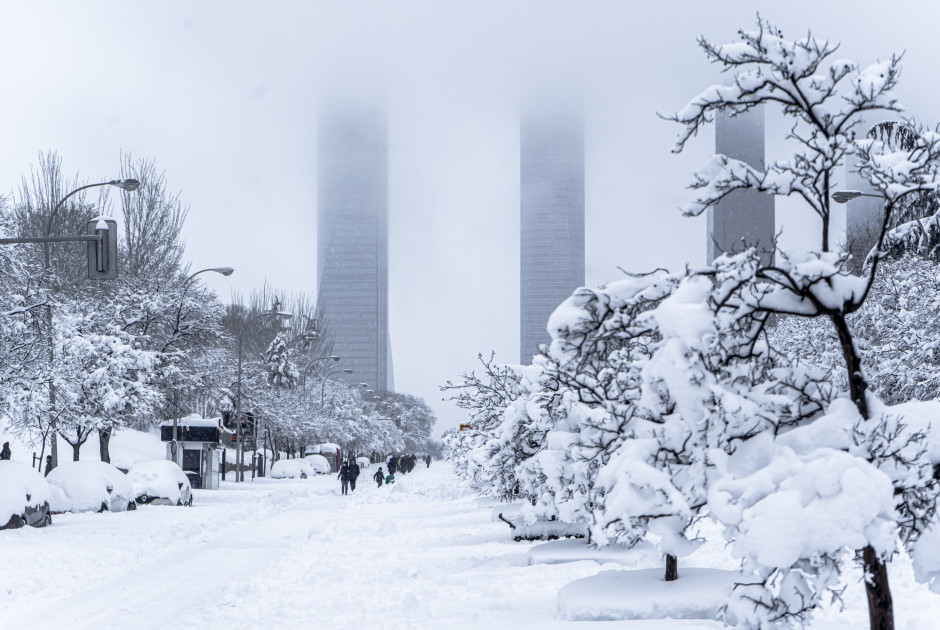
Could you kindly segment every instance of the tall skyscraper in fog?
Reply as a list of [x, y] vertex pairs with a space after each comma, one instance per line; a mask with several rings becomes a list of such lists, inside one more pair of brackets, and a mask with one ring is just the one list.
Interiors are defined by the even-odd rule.
[[520, 126], [521, 273], [521, 339], [520, 362], [528, 365], [541, 344], [550, 343], [547, 327], [549, 316], [576, 289], [584, 285], [585, 278], [584, 177], [584, 147], [583, 118], [581, 114], [535, 111], [529, 110], [523, 113]]
[[[724, 253], [739, 252], [748, 247], [754, 246], [760, 251], [762, 260], [768, 263], [773, 259], [773, 240], [775, 236], [775, 204], [773, 195], [751, 191], [738, 190], [731, 193], [707, 211], [707, 259], [709, 263]], [[761, 170], [765, 168], [764, 119], [763, 108], [757, 107], [747, 112], [733, 117], [723, 113], [716, 114], [715, 137], [716, 152], [741, 161]]]
[[343, 376], [349, 384], [366, 383], [371, 390], [393, 390], [393, 379], [388, 322], [388, 149], [386, 111], [381, 107], [345, 104], [341, 107], [321, 111], [318, 128], [318, 221], [317, 236], [318, 290], [317, 307], [326, 330], [333, 340], [333, 353], [343, 358], [337, 368], [352, 368], [353, 374]]

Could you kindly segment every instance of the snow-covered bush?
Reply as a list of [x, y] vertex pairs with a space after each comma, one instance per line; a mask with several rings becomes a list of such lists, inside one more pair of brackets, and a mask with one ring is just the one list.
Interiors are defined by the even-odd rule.
[[[758, 18], [758, 29], [742, 33], [740, 42], [720, 46], [699, 40], [707, 57], [733, 76], [730, 84], [710, 86], [669, 118], [683, 126], [675, 150], [679, 151], [718, 112], [734, 115], [760, 105], [780, 107], [793, 124], [788, 136], [795, 151], [791, 157], [767, 161], [766, 169], [719, 155], [709, 161], [692, 182], [697, 197], [682, 210], [696, 216], [736, 191], [744, 189], [799, 198], [820, 218], [819, 251], [789, 253], [777, 249], [775, 263], [760, 263], [725, 300], [721, 309], [731, 317], [767, 316], [817, 318], [828, 322], [835, 334], [847, 386], [844, 403], [828, 405], [822, 396], [809, 397], [822, 402], [827, 413], [810, 427], [824, 421], [843, 424], [830, 434], [852, 436], [852, 443], [833, 447], [839, 453], [825, 451], [826, 442], [814, 444], [800, 459], [774, 447], [764, 464], [772, 469], [782, 460], [797, 477], [822, 465], [835, 470], [828, 485], [805, 485], [799, 494], [802, 507], [812, 504], [812, 496], [839, 496], [845, 514], [855, 525], [830, 531], [838, 539], [802, 539], [789, 553], [759, 554], [744, 551], [746, 562], [761, 578], [739, 592], [742, 600], [729, 606], [729, 618], [753, 628], [802, 622], [830, 586], [844, 556], [836, 548], [856, 547], [869, 578], [866, 582], [872, 628], [892, 627], [893, 614], [885, 562], [893, 550], [897, 533], [905, 540], [916, 539], [935, 512], [936, 493], [925, 478], [927, 433], [909, 429], [883, 411], [880, 403], [871, 393], [860, 350], [848, 318], [865, 305], [878, 270], [885, 233], [911, 198], [936, 188], [940, 137], [913, 124], [910, 142], [898, 143], [882, 136], [857, 140], [853, 129], [864, 112], [901, 110], [893, 94], [901, 67], [897, 56], [865, 68], [834, 56], [838, 46], [809, 34], [799, 40], [786, 40], [772, 24]], [[860, 171], [885, 198], [884, 216], [872, 261], [862, 277], [849, 274], [845, 256], [830, 252], [831, 187], [836, 170], [848, 155], [855, 155]], [[724, 515], [733, 534], [773, 530], [782, 505], [792, 501], [794, 490], [768, 473], [755, 504], [746, 507], [740, 524], [716, 493], [716, 515]], [[870, 505], [859, 505], [858, 480], [868, 480], [876, 494]], [[881, 500], [889, 487], [894, 506]], [[756, 478], [741, 485], [743, 497]], [[806, 576], [823, 575], [815, 585]], [[780, 547], [793, 541], [781, 536]]]

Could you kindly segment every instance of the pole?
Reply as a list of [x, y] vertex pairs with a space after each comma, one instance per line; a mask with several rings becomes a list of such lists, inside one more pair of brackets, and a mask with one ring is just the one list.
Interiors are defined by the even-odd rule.
[[243, 475], [241, 470], [242, 456], [241, 416], [242, 415], [241, 402], [242, 355], [243, 341], [244, 331], [240, 325], [238, 347], [238, 360], [237, 383], [236, 408], [236, 482], [243, 481]]
[[[50, 370], [49, 385], [50, 408], [51, 415], [49, 427], [52, 439], [51, 446], [51, 468], [54, 469], [58, 464], [56, 397], [56, 390], [51, 372], [55, 363], [54, 344], [54, 336], [52, 316], [52, 306], [50, 302], [46, 307], [46, 312], [49, 341], [49, 366]], [[47, 276], [51, 276], [51, 267], [49, 242], [53, 220], [56, 213], [68, 198], [81, 191], [89, 188], [108, 185], [113, 185], [129, 191], [136, 190], [139, 185], [138, 180], [124, 179], [85, 185], [70, 192], [59, 200], [50, 212], [46, 225], [44, 247], [44, 270]]]

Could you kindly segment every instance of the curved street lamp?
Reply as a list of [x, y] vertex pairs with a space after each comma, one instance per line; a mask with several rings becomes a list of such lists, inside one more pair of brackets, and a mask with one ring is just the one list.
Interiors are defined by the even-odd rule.
[[[180, 332], [181, 314], [185, 299], [186, 292], [191, 281], [199, 274], [211, 271], [225, 276], [229, 276], [233, 274], [235, 268], [229, 267], [217, 267], [213, 268], [202, 269], [188, 276], [183, 283], [179, 305], [176, 317], [175, 327], [169, 341], [165, 344], [163, 349], [166, 350]], [[179, 399], [179, 390], [177, 389], [176, 394], [176, 412], [174, 415], [173, 430], [171, 443], [171, 453], [175, 461], [181, 468], [180, 455], [181, 449], [177, 445], [178, 429], [178, 425], [180, 412]], [[134, 190], [137, 186], [135, 186], [129, 190]], [[129, 180], [135, 182], [137, 180]]]
[[[117, 187], [128, 192], [134, 191], [138, 189], [140, 185], [139, 181], [135, 179], [120, 179], [85, 185], [72, 191], [59, 200], [50, 213], [46, 225], [45, 236], [49, 238], [53, 219], [55, 214], [68, 198], [81, 191], [90, 188], [110, 185]], [[48, 245], [46, 248], [46, 264], [48, 268]]]
[[236, 424], [236, 482], [244, 482], [244, 473], [242, 469], [243, 459], [243, 442], [241, 432], [241, 419], [242, 415], [241, 398], [241, 391], [243, 356], [243, 349], [244, 329], [246, 325], [260, 320], [265, 317], [274, 317], [281, 322], [289, 321], [294, 314], [280, 311], [280, 300], [275, 300], [271, 310], [263, 312], [245, 321], [240, 321], [238, 328], [238, 358], [235, 420]]
[[311, 359], [309, 364], [304, 369], [302, 372], [302, 393], [301, 402], [305, 401], [305, 395], [306, 379], [310, 371], [321, 361], [331, 361], [337, 362], [341, 361], [341, 356], [332, 355], [331, 356]]
[[349, 368], [345, 368], [331, 371], [326, 374], [323, 379], [321, 386], [321, 392], [319, 406], [321, 410], [322, 408], [324, 399], [325, 389], [325, 384], [328, 378], [333, 375], [342, 373], [347, 374], [352, 374], [353, 370]]
[[[47, 240], [50, 236], [53, 219], [58, 210], [68, 198], [81, 191], [89, 188], [109, 185], [117, 187], [128, 192], [137, 190], [141, 183], [135, 179], [118, 179], [98, 183], [85, 185], [75, 189], [64, 196], [55, 204], [48, 217], [44, 236]], [[50, 404], [54, 412], [50, 422], [49, 427], [52, 437], [51, 449], [50, 453], [52, 458], [51, 469], [56, 468], [58, 463], [57, 442], [57, 423], [55, 409], [56, 404], [55, 387], [54, 383], [50, 382]], [[50, 273], [51, 269], [49, 244], [47, 242], [44, 247], [44, 268], [46, 275]], [[47, 305], [47, 322], [51, 340], [52, 334], [52, 316], [51, 305]], [[49, 351], [50, 365], [55, 363], [54, 346], [50, 341]]]
[[[841, 190], [833, 192], [831, 196], [833, 200], [840, 204], [844, 204], [853, 199], [860, 197], [869, 197], [879, 199], [886, 203], [888, 203], [884, 196], [876, 194], [863, 192], [856, 190]], [[928, 233], [918, 216], [914, 218], [920, 228], [926, 240], [929, 239]]]

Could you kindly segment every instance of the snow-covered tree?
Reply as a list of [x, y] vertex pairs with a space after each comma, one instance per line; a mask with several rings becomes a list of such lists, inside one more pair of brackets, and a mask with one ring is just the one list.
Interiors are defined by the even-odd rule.
[[[777, 250], [775, 263], [759, 265], [729, 297], [723, 308], [736, 317], [757, 315], [792, 316], [827, 320], [838, 339], [850, 406], [833, 404], [811, 427], [836, 426], [800, 452], [781, 443], [758, 458], [768, 471], [778, 465], [795, 470], [819, 461], [833, 474], [825, 488], [813, 472], [795, 482], [754, 469], [741, 476], [762, 475], [769, 485], [727, 482], [728, 492], [715, 494], [716, 513], [723, 514], [752, 569], [761, 566], [759, 583], [739, 590], [751, 606], [734, 608], [738, 621], [754, 627], [766, 627], [804, 617], [832, 581], [845, 545], [858, 549], [864, 565], [872, 628], [893, 628], [892, 604], [885, 561], [894, 550], [894, 537], [885, 532], [903, 526], [907, 514], [932, 514], [936, 497], [924, 475], [924, 432], [894, 419], [871, 394], [861, 354], [848, 320], [868, 299], [882, 256], [877, 252], [863, 277], [848, 274], [845, 256], [830, 251], [830, 196], [836, 168], [854, 153], [863, 173], [885, 198], [884, 215], [875, 250], [879, 253], [891, 221], [911, 197], [934, 189], [940, 144], [937, 135], [914, 126], [916, 138], [910, 148], [894, 147], [883, 139], [856, 139], [854, 129], [864, 112], [901, 110], [893, 94], [901, 68], [898, 56], [865, 68], [834, 56], [838, 46], [809, 34], [798, 40], [786, 40], [775, 26], [759, 18], [756, 31], [741, 32], [740, 42], [716, 46], [703, 38], [699, 41], [707, 57], [731, 75], [730, 84], [710, 86], [670, 119], [683, 126], [675, 150], [679, 151], [718, 112], [737, 114], [760, 105], [777, 107], [794, 123], [788, 137], [796, 150], [789, 158], [770, 161], [764, 170], [718, 154], [695, 177], [696, 198], [682, 210], [696, 216], [736, 191], [745, 189], [799, 198], [819, 217], [819, 251], [792, 253]], [[844, 518], [853, 518], [857, 527], [830, 527], [831, 538], [802, 539], [794, 553], [765, 556], [749, 544], [777, 525], [792, 497], [820, 497], [820, 502], [836, 496]], [[928, 519], [915, 518], [905, 542], [917, 538]], [[864, 501], [856, 488], [866, 483], [871, 492]], [[810, 428], [792, 430], [797, 437]]]
[[[457, 382], [448, 381], [439, 389], [450, 394], [449, 400], [468, 413], [469, 428], [458, 432], [447, 439], [446, 450], [458, 475], [473, 481], [482, 472], [483, 456], [477, 454], [477, 450], [484, 447], [495, 435], [500, 425], [502, 415], [506, 408], [522, 395], [521, 382], [521, 366], [496, 363], [492, 353], [488, 359], [478, 354], [478, 359], [483, 366], [483, 374], [479, 376], [473, 371], [462, 375]], [[476, 487], [481, 488], [482, 479], [478, 479]]]
[[53, 370], [53, 379], [58, 395], [58, 431], [72, 446], [74, 460], [78, 460], [80, 447], [94, 431], [109, 433], [122, 425], [127, 415], [144, 413], [154, 408], [161, 396], [151, 382], [158, 362], [156, 353], [141, 349], [134, 336], [107, 321], [102, 322], [98, 312], [84, 313], [61, 309], [55, 318], [55, 352], [56, 360]]

